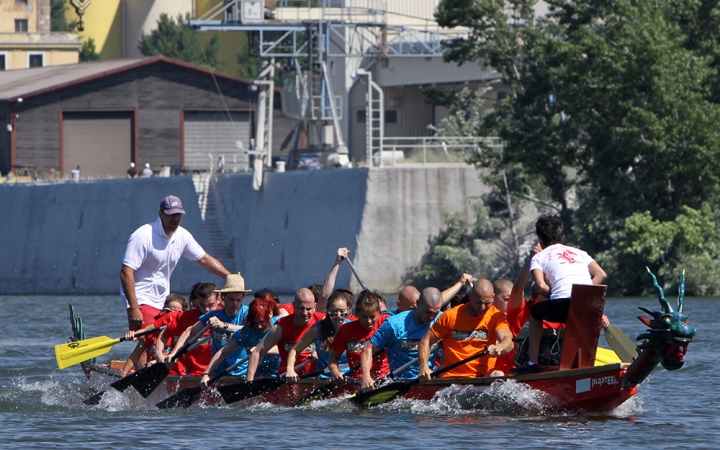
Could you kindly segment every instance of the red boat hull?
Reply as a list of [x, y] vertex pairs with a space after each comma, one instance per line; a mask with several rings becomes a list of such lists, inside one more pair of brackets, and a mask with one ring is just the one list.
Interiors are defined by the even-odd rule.
[[[481, 397], [480, 392], [488, 389], [495, 390], [504, 382], [514, 382], [537, 391], [541, 395], [543, 404], [541, 409], [546, 412], [575, 412], [579, 411], [596, 412], [611, 411], [633, 396], [637, 391], [637, 387], [622, 390], [621, 379], [629, 365], [618, 363], [609, 365], [587, 368], [545, 372], [538, 374], [513, 377], [450, 379], [438, 379], [426, 384], [414, 386], [404, 398], [430, 401], [438, 397], [449, 396], [465, 387], [472, 390], [481, 401], [466, 403], [464, 407], [475, 408], [493, 408], [495, 400], [492, 395]], [[238, 403], [240, 406], [267, 402], [283, 406], [290, 406], [316, 388], [329, 381], [321, 379], [312, 379], [284, 385], [273, 392], [255, 397]], [[158, 401], [184, 388], [199, 386], [199, 377], [185, 377], [169, 376], [151, 397], [150, 401]], [[117, 372], [109, 370], [106, 366], [91, 364], [83, 364], [84, 371], [91, 380], [94, 389], [99, 390], [117, 378]], [[354, 393], [358, 388], [359, 384], [348, 384], [335, 389], [330, 397], [345, 397]], [[201, 400], [202, 404], [211, 405], [221, 404], [222, 400], [216, 391], [206, 391]], [[221, 384], [233, 384], [243, 381], [238, 377], [226, 377], [221, 380]], [[516, 408], [525, 408], [519, 403]]]

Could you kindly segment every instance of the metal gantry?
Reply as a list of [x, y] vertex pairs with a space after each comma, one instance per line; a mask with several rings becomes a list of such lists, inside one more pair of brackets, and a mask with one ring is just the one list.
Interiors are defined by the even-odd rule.
[[[284, 113], [306, 121], [310, 133], [314, 130], [323, 137], [319, 142], [338, 153], [347, 153], [346, 140], [341, 128], [343, 105], [347, 100], [349, 89], [333, 90], [327, 58], [361, 58], [366, 69], [379, 58], [436, 57], [443, 54], [442, 41], [466, 35], [465, 31], [442, 30], [433, 19], [421, 18], [388, 10], [388, 0], [224, 0], [198, 19], [187, 21], [190, 27], [199, 31], [242, 31], [252, 33], [255, 52], [265, 61], [284, 60], [281, 88]], [[368, 89], [366, 100], [367, 146], [368, 164], [372, 164], [372, 155], [383, 150], [384, 132], [382, 118], [383, 111], [382, 90], [372, 79], [370, 72], [358, 66], [350, 76], [354, 78], [367, 77]], [[260, 114], [257, 133], [271, 133], [271, 125]], [[260, 144], [270, 142], [258, 134], [255, 151], [264, 152]], [[263, 71], [263, 80], [258, 77], [253, 81], [266, 87], [269, 80]], [[263, 156], [266, 165], [271, 164], [271, 159], [266, 152]], [[332, 133], [327, 132], [329, 125], [334, 128]], [[259, 89], [261, 95], [266, 89]]]

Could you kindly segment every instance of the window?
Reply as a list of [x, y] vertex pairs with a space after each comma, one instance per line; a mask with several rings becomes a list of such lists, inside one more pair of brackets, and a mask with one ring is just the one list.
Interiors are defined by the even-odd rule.
[[27, 32], [28, 30], [28, 20], [26, 19], [15, 19], [15, 32]]
[[505, 100], [503, 99], [507, 98], [507, 92], [503, 91], [498, 91], [497, 94], [497, 100], [500, 101]]
[[[398, 110], [385, 110], [385, 117], [384, 122], [388, 124], [394, 124], [398, 122]], [[363, 110], [357, 110], [356, 119], [358, 123], [365, 123], [366, 119], [366, 112], [363, 108]], [[375, 118], [378, 117], [376, 112]]]
[[7, 68], [7, 62], [6, 64], [7, 59], [6, 54], [2, 53], [0, 55], [0, 70], [6, 70]]
[[44, 58], [43, 54], [29, 54], [28, 57], [28, 67], [32, 68], [37, 67], [43, 67], [44, 59]]
[[28, 5], [28, 0], [14, 0], [15, 4], [24, 5]]

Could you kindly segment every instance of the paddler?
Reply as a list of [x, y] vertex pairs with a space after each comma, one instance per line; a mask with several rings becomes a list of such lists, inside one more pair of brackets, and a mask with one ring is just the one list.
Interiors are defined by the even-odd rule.
[[421, 340], [419, 346], [419, 377], [422, 382], [430, 381], [432, 372], [428, 364], [430, 353], [430, 347], [440, 340], [443, 340], [443, 367], [465, 359], [487, 348], [488, 355], [462, 365], [443, 374], [443, 378], [460, 377], [474, 378], [487, 376], [493, 372], [496, 357], [510, 352], [513, 348], [512, 336], [505, 317], [499, 310], [492, 305], [494, 298], [494, 287], [488, 279], [478, 279], [469, 295], [469, 302], [444, 312], [428, 330]]
[[[246, 289], [244, 279], [240, 273], [227, 275], [223, 288], [214, 292], [220, 294], [224, 302], [224, 308], [212, 310], [201, 316], [198, 321], [187, 334], [183, 333], [168, 358], [172, 358], [177, 350], [183, 347], [188, 336], [194, 336], [201, 332], [204, 327], [209, 324], [211, 328], [212, 355], [216, 355], [230, 340], [235, 332], [244, 326], [249, 308], [242, 304], [244, 298], [251, 290]], [[238, 348], [226, 357], [216, 370], [221, 372], [242, 358], [242, 349]]]
[[362, 355], [363, 378], [362, 383], [364, 389], [372, 388], [375, 382], [370, 376], [370, 367], [372, 363], [372, 355], [386, 349], [390, 368], [395, 378], [402, 379], [416, 378], [419, 372], [418, 365], [414, 365], [402, 372], [395, 374], [395, 370], [418, 357], [418, 344], [429, 328], [440, 315], [443, 303], [442, 293], [435, 287], [427, 287], [420, 295], [416, 308], [402, 312], [386, 319], [364, 347]]
[[[276, 344], [281, 360], [278, 370], [278, 375], [286, 372], [288, 352], [300, 341], [305, 333], [315, 325], [316, 321], [324, 318], [324, 314], [315, 313], [316, 302], [312, 291], [307, 288], [301, 288], [296, 292], [293, 302], [294, 314], [282, 317], [273, 326], [270, 331], [260, 343], [252, 352], [249, 361], [246, 379], [250, 381], [254, 380], [260, 361]], [[298, 364], [303, 362], [309, 358], [309, 354], [300, 353], [297, 359]], [[302, 373], [312, 371], [310, 367], [306, 366]]]

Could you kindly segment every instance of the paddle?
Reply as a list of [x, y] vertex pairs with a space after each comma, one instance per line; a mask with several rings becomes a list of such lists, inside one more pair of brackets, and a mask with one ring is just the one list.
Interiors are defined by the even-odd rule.
[[[144, 368], [134, 372], [110, 384], [110, 387], [120, 392], [123, 392], [132, 386], [132, 385], [139, 376], [147, 372], [152, 366], [148, 366]], [[90, 406], [94, 406], [99, 404], [103, 395], [107, 391], [103, 390], [88, 398], [83, 401], [84, 404]], [[210, 337], [206, 337], [205, 339], [193, 344], [191, 339], [187, 345], [192, 344], [189, 349], [190, 350], [208, 341]]]
[[[367, 408], [379, 405], [393, 400], [398, 397], [406, 394], [414, 386], [420, 383], [420, 379], [418, 378], [408, 381], [402, 381], [388, 384], [379, 388], [366, 392], [359, 392], [354, 397], [350, 397], [349, 400], [358, 407]], [[435, 378], [440, 375], [468, 362], [481, 357], [487, 354], [487, 347], [484, 350], [432, 373], [431, 377]]]
[[[54, 346], [57, 363], [60, 370], [73, 365], [78, 364], [105, 354], [109, 351], [111, 347], [121, 342], [127, 341], [125, 337], [113, 339], [105, 336], [101, 336], [93, 338], [71, 342]], [[139, 337], [156, 333], [161, 331], [166, 327], [160, 327], [136, 334], [135, 337]]]
[[[202, 393], [202, 387], [199, 386], [186, 388], [167, 398], [156, 404], [159, 409], [165, 409], [177, 407], [187, 408], [199, 400]], [[219, 374], [209, 379], [207, 383], [209, 386], [223, 377], [230, 374], [234, 370], [249, 359], [248, 355], [230, 366]]]
[[[315, 389], [300, 399], [295, 402], [292, 406], [297, 407], [306, 405], [315, 401], [324, 399], [330, 396], [337, 386], [338, 385], [334, 380]], [[393, 378], [398, 374], [406, 370], [418, 362], [418, 358], [415, 358], [399, 367], [393, 371], [388, 375]], [[361, 368], [361, 365], [357, 365], [349, 370], [348, 374], [350, 374]], [[385, 376], [375, 381], [375, 387], [388, 376]], [[432, 354], [437, 350], [438, 344], [436, 343], [431, 349], [430, 353]]]
[[351, 270], [351, 271], [361, 286], [363, 290], [369, 290], [367, 286], [360, 277], [357, 273], [357, 272], [352, 262], [349, 258], [345, 258], [345, 260], [348, 264]]
[[196, 342], [210, 327], [209, 323], [197, 334], [190, 339], [173, 357], [169, 363], [157, 363], [143, 369], [139, 375], [130, 383], [140, 394], [143, 398], [147, 398], [162, 382], [169, 375], [169, 367], [173, 365], [182, 355], [192, 350], [206, 341], [210, 338]]
[[613, 350], [624, 363], [631, 363], [638, 356], [637, 347], [633, 341], [620, 329], [613, 325], [611, 325], [604, 330], [605, 339]]
[[[268, 378], [263, 378], [247, 382], [236, 383], [231, 385], [219, 386], [218, 390], [227, 404], [233, 403], [250, 398], [255, 396], [273, 392], [287, 382], [284, 373], [278, 377]], [[302, 379], [319, 375], [326, 372], [326, 370], [316, 371], [301, 375], [297, 378]], [[294, 367], [296, 371], [300, 369], [311, 362], [311, 359], [304, 362]]]

